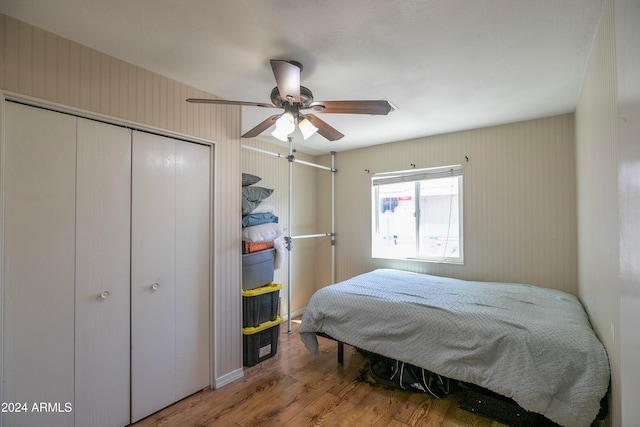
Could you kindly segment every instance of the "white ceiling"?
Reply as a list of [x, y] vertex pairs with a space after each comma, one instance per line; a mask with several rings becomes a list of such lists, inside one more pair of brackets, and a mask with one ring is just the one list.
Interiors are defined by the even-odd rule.
[[[413, 138], [555, 115], [574, 111], [595, 32], [598, 27], [604, 0], [158, 0], [0, 0], [0, 12], [165, 76], [231, 100], [270, 102], [269, 94], [275, 83], [268, 59], [294, 60], [303, 63], [301, 83], [313, 91], [315, 100], [387, 99], [399, 108], [386, 116], [324, 114], [321, 118], [347, 136], [332, 143], [317, 135], [306, 141], [297, 136], [293, 144], [299, 150], [315, 154]], [[242, 134], [278, 110], [242, 106]], [[282, 144], [265, 131], [260, 138]]]

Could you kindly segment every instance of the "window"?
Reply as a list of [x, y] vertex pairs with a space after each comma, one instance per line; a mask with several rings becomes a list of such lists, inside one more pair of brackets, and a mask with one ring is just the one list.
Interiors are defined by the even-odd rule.
[[435, 168], [374, 174], [372, 178], [372, 257], [377, 258], [408, 259], [459, 264], [463, 264], [462, 215], [462, 192], [463, 170], [461, 165]]

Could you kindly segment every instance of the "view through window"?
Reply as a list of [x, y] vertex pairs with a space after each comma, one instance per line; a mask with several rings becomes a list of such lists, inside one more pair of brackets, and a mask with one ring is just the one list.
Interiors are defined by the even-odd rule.
[[372, 180], [372, 256], [376, 258], [411, 259], [463, 264], [462, 225], [462, 166], [456, 165], [446, 167], [374, 174]]

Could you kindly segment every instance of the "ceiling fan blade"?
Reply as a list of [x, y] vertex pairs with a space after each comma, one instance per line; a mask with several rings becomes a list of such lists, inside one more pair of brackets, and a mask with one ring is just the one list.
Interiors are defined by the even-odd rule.
[[231, 105], [245, 105], [251, 107], [278, 108], [275, 105], [262, 102], [231, 101], [224, 99], [216, 99], [194, 98], [187, 98], [186, 101], [196, 104], [208, 104]]
[[330, 141], [340, 140], [345, 135], [340, 132], [316, 116], [312, 114], [305, 114], [305, 117], [309, 119], [314, 126], [318, 129], [317, 133], [318, 133]]
[[278, 114], [270, 117], [266, 119], [250, 130], [241, 136], [244, 138], [251, 138], [257, 136], [270, 127], [274, 125], [276, 121], [282, 114]]
[[272, 60], [270, 62], [277, 85], [280, 96], [283, 100], [288, 100], [290, 96], [294, 102], [300, 102], [300, 77], [301, 65], [292, 61], [278, 60]]
[[230, 100], [214, 99], [205, 99], [193, 98], [189, 98], [185, 101], [192, 103], [203, 103], [225, 105], [253, 106], [268, 108], [279, 108], [274, 105], [265, 103], [254, 102], [234, 101]]
[[355, 100], [351, 101], [320, 101], [312, 102], [309, 106], [310, 109], [317, 113], [330, 113], [353, 114], [386, 115], [394, 109], [391, 103], [385, 100]]

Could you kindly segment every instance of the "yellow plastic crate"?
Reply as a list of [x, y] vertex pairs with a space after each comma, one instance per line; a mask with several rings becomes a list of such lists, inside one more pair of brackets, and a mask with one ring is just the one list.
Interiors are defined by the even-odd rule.
[[281, 284], [271, 283], [270, 284], [254, 289], [242, 291], [243, 301], [243, 328], [250, 327], [256, 327], [261, 324], [267, 322], [274, 321], [279, 313], [279, 292], [283, 287]]
[[242, 290], [242, 296], [248, 297], [252, 297], [272, 292], [283, 289], [283, 285], [272, 282], [266, 285], [256, 288], [249, 290]]

